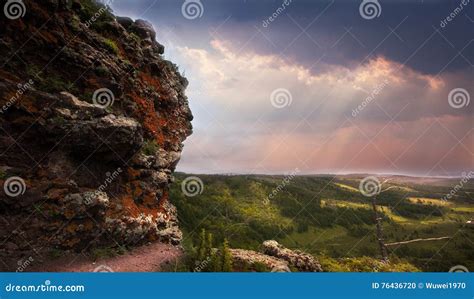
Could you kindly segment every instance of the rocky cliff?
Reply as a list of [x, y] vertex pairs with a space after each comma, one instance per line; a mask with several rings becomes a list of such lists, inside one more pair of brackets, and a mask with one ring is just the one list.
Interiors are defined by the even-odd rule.
[[156, 34], [149, 22], [115, 17], [110, 11], [92, 0], [77, 1], [55, 0], [23, 0], [20, 15], [14, 11], [0, 15], [0, 184], [3, 188], [0, 193], [0, 256], [41, 254], [53, 248], [81, 251], [104, 245], [132, 245], [156, 240], [177, 244], [182, 238], [177, 223], [176, 210], [168, 201], [169, 184], [173, 181], [172, 174], [179, 160], [183, 142], [192, 132], [192, 117], [185, 94], [187, 81], [179, 72], [177, 66], [163, 58], [164, 47], [155, 40]]

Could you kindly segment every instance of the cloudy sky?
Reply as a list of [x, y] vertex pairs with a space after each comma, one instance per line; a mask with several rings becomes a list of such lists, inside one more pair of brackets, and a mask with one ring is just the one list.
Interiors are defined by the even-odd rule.
[[195, 132], [187, 141], [178, 170], [191, 173], [289, 173], [297, 169], [302, 173], [351, 173], [355, 172], [392, 173], [433, 176], [453, 176], [474, 169], [474, 103], [470, 103], [474, 90], [474, 1], [462, 0], [363, 1], [273, 0], [115, 0], [111, 6], [116, 14], [149, 20], [154, 24], [159, 42], [166, 46], [165, 57], [176, 63], [191, 83], [187, 92], [194, 115]]

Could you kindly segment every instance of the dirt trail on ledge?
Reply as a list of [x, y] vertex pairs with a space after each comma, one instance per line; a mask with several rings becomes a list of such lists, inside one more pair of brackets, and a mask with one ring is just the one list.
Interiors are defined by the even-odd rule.
[[163, 265], [175, 262], [183, 253], [180, 248], [166, 244], [158, 243], [147, 245], [134, 249], [126, 254], [94, 261], [89, 257], [81, 255], [62, 257], [50, 262], [39, 265], [32, 266], [28, 271], [35, 272], [155, 272], [159, 271]]

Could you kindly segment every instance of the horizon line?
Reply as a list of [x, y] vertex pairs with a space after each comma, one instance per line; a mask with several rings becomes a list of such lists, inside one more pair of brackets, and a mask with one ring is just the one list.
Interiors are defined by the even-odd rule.
[[[444, 179], [455, 179], [464, 177], [465, 175], [452, 176], [428, 175], [406, 174], [384, 173], [365, 173], [361, 172], [341, 173], [306, 173], [302, 174], [290, 172], [291, 173], [272, 173], [274, 174], [266, 173], [234, 173], [230, 172], [224, 173], [225, 172], [217, 173], [201, 173], [181, 171], [175, 171], [176, 174], [182, 173], [188, 175], [202, 175], [215, 176], [219, 175], [226, 176], [286, 176], [290, 175], [295, 176], [336, 176], [378, 176], [382, 177], [387, 176], [394, 176], [416, 178], [421, 178]], [[463, 171], [463, 174], [469, 172]]]

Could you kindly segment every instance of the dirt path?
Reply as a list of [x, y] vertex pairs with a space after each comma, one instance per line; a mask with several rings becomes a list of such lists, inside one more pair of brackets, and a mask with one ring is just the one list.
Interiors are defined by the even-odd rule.
[[46, 261], [40, 265], [36, 265], [28, 269], [28, 271], [35, 272], [155, 272], [159, 271], [163, 265], [175, 262], [182, 254], [181, 249], [167, 244], [155, 243], [137, 248], [123, 255], [116, 256], [111, 258], [100, 259], [94, 262], [90, 258], [83, 255], [77, 255], [59, 258], [53, 261]]

